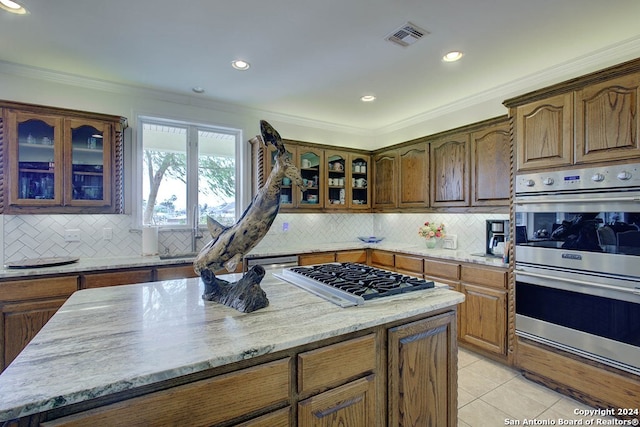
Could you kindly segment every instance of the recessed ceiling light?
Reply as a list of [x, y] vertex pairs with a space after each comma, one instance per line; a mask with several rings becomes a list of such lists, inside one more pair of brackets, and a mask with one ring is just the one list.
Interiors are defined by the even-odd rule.
[[28, 13], [26, 9], [21, 5], [11, 0], [0, 0], [0, 9], [2, 9], [11, 13], [24, 15]]
[[235, 60], [233, 61], [232, 62], [232, 67], [238, 70], [244, 71], [250, 68], [250, 64], [247, 62], [243, 60]]
[[195, 93], [200, 94], [205, 92], [205, 89], [201, 87], [197, 86], [195, 87], [193, 87], [192, 90]]
[[454, 62], [462, 58], [463, 54], [462, 52], [458, 51], [451, 51], [443, 56], [443, 61], [448, 62]]
[[360, 98], [362, 102], [372, 102], [376, 100], [376, 97], [373, 95], [365, 95]]

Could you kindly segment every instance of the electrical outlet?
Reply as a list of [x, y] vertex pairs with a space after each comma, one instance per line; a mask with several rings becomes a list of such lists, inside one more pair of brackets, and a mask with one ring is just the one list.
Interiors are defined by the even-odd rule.
[[112, 240], [113, 236], [113, 232], [112, 228], [103, 228], [103, 240]]
[[289, 224], [288, 222], [284, 222], [282, 227], [282, 231], [285, 232], [287, 232], [289, 229]]
[[77, 242], [81, 240], [80, 237], [81, 230], [79, 229], [66, 229], [64, 235], [65, 242]]

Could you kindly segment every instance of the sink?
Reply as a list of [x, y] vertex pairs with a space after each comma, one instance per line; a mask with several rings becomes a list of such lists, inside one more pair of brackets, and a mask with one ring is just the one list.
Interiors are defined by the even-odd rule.
[[190, 253], [172, 254], [163, 254], [158, 257], [162, 260], [173, 259], [190, 258], [194, 258], [199, 254], [196, 252], [188, 252]]

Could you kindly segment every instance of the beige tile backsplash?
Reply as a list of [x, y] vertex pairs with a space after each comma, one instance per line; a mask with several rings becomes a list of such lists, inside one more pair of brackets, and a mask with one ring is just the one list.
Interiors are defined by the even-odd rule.
[[[445, 222], [447, 233], [457, 235], [459, 249], [471, 251], [483, 251], [486, 219], [508, 219], [507, 214], [439, 214], [427, 213], [351, 214], [347, 213], [325, 214], [297, 214], [281, 213], [276, 218], [269, 232], [255, 250], [268, 250], [304, 244], [325, 243], [338, 243], [356, 241], [358, 236], [380, 236], [390, 241], [411, 244], [423, 244], [417, 233], [417, 228], [426, 221]], [[139, 256], [141, 252], [141, 231], [132, 228], [132, 218], [127, 215], [2, 215], [0, 227], [2, 240], [0, 252], [5, 262], [28, 258], [62, 256], [73, 256], [93, 258], [108, 257]], [[185, 253], [191, 251], [191, 230], [159, 231], [159, 252], [164, 253]], [[64, 235], [66, 229], [80, 229], [80, 242], [65, 242]], [[111, 229], [112, 237], [109, 241], [104, 238], [104, 229]], [[210, 238], [199, 239], [197, 249], [201, 248]]]

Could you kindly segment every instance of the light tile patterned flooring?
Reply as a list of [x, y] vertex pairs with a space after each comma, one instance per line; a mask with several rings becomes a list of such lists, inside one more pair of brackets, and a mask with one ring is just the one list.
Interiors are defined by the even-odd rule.
[[554, 391], [524, 378], [518, 371], [460, 347], [458, 355], [458, 427], [492, 427], [510, 425], [539, 425], [533, 422], [552, 420], [557, 424], [538, 424], [542, 425], [560, 425], [558, 420], [612, 419], [608, 417], [583, 416], [574, 414], [575, 409], [588, 410], [592, 408]]

